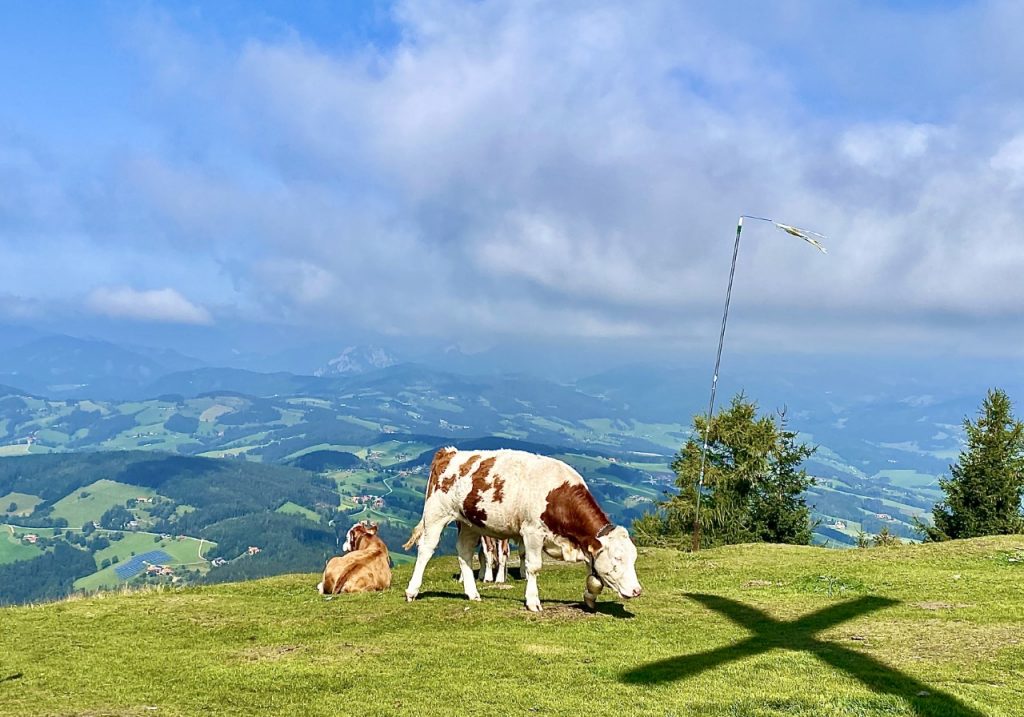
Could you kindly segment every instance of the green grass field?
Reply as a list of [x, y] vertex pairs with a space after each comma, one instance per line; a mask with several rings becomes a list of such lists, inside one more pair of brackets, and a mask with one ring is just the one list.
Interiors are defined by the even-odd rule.
[[31, 559], [41, 554], [43, 551], [34, 545], [24, 543], [18, 536], [28, 531], [19, 531], [15, 534], [6, 526], [0, 524], [0, 565], [21, 560]]
[[[38, 496], [22, 493], [12, 492], [0, 497], [0, 516], [18, 516], [29, 515], [39, 503], [44, 501]], [[16, 510], [12, 512], [7, 510], [12, 503], [16, 504]]]
[[[52, 518], [65, 518], [71, 528], [79, 528], [87, 522], [99, 520], [103, 513], [116, 505], [123, 505], [129, 499], [139, 497], [152, 497], [157, 494], [153, 491], [143, 487], [124, 484], [105, 479], [101, 479], [66, 496], [55, 503], [52, 514]], [[87, 497], [82, 497], [84, 492]]]
[[0, 609], [0, 715], [254, 715], [555, 715], [596, 717], [632, 715], [934, 717], [1009, 717], [1024, 714], [1024, 536], [886, 549], [840, 551], [783, 546], [734, 546], [694, 554], [642, 549], [638, 569], [646, 594], [627, 604], [604, 596], [595, 615], [579, 609], [584, 567], [547, 565], [539, 578], [545, 613], [536, 616], [522, 609], [522, 581], [507, 588], [484, 586], [482, 603], [466, 602], [453, 578], [454, 558], [433, 560], [419, 600], [406, 605], [402, 593], [410, 568], [398, 567], [391, 591], [326, 600], [315, 593], [316, 575], [293, 575], [247, 583], [105, 595], [44, 605]]
[[912, 470], [905, 470], [894, 469], [890, 470], [883, 470], [876, 474], [876, 477], [882, 477], [889, 478], [893, 485], [911, 489], [932, 488], [936, 491], [940, 490], [938, 482], [938, 476], [922, 473]]
[[[172, 559], [169, 564], [173, 566], [186, 566], [190, 569], [205, 572], [209, 569], [208, 563], [199, 556], [200, 544], [204, 555], [217, 544], [190, 537], [180, 539], [174, 538], [157, 540], [158, 536], [148, 533], [136, 533], [126, 532], [123, 539], [119, 541], [112, 541], [110, 546], [94, 553], [97, 569], [101, 565], [103, 560], [117, 557], [120, 562], [128, 561], [134, 554], [141, 554], [154, 550], [164, 550]], [[115, 588], [126, 583], [114, 572], [118, 564], [113, 564], [92, 574], [78, 579], [74, 584], [74, 589], [90, 591]]]
[[286, 514], [291, 514], [303, 516], [315, 523], [321, 522], [321, 518], [319, 514], [294, 502], [288, 501], [279, 507], [276, 512]]
[[38, 451], [33, 450], [36, 446], [23, 443], [13, 444], [0, 446], [0, 457], [27, 455]]

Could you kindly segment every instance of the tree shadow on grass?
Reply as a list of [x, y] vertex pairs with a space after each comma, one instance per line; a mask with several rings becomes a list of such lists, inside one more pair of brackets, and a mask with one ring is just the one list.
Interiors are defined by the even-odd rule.
[[905, 698], [919, 717], [985, 717], [951, 695], [939, 691], [867, 655], [816, 637], [817, 633], [859, 616], [896, 604], [895, 600], [872, 596], [864, 597], [832, 606], [793, 621], [776, 620], [763, 611], [720, 596], [701, 594], [688, 594], [689, 598], [722, 615], [754, 634], [739, 642], [704, 652], [674, 657], [640, 666], [621, 675], [622, 683], [647, 685], [682, 680], [727, 663], [776, 649], [808, 652], [832, 667], [858, 680], [873, 692]]

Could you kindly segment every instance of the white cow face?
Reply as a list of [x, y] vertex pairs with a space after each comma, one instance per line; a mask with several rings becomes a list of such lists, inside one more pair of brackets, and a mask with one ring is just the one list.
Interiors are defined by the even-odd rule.
[[378, 527], [376, 523], [368, 521], [362, 521], [352, 526], [347, 533], [346, 540], [342, 547], [343, 552], [347, 552], [357, 548], [359, 541], [365, 535], [373, 535], [377, 534]]
[[594, 556], [594, 571], [605, 585], [617, 591], [622, 598], [638, 597], [642, 591], [635, 569], [637, 552], [626, 529], [618, 526], [604, 536], [598, 538], [601, 546]]
[[358, 524], [352, 526], [347, 532], [346, 536], [346, 540], [342, 546], [343, 552], [347, 552], [351, 550], [355, 531]]

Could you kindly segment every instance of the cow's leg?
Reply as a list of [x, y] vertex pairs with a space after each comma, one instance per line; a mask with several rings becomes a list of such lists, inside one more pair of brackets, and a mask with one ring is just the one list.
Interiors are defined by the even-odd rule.
[[506, 569], [509, 552], [509, 544], [508, 540], [496, 540], [495, 543], [497, 563], [497, 569], [495, 579], [495, 583], [504, 583], [506, 578]]
[[537, 576], [542, 564], [542, 553], [544, 541], [542, 533], [530, 533], [522, 534], [523, 551], [525, 555], [525, 575], [527, 583], [525, 592], [526, 606], [530, 611], [538, 612], [542, 611], [537, 584]]
[[492, 538], [486, 537], [482, 537], [481, 542], [483, 550], [483, 558], [481, 568], [482, 578], [483, 582], [494, 582], [495, 546], [496, 541]]
[[476, 547], [476, 551], [479, 561], [479, 572], [477, 578], [480, 582], [484, 581], [486, 572], [487, 552], [486, 538], [481, 537], [477, 546]]
[[439, 542], [441, 534], [451, 519], [446, 517], [438, 516], [429, 521], [424, 518], [424, 529], [419, 543], [417, 559], [413, 574], [405, 591], [407, 600], [411, 602], [418, 594], [426, 566], [433, 554]]
[[[463, 528], [463, 523], [456, 521], [457, 535], [461, 535]], [[463, 578], [460, 570], [459, 574], [457, 578], [457, 582], [461, 584], [463, 583]]]
[[463, 586], [467, 597], [474, 601], [480, 601], [481, 597], [476, 587], [472, 566], [472, 558], [480, 539], [480, 535], [464, 527], [459, 533], [457, 541], [457, 550]]

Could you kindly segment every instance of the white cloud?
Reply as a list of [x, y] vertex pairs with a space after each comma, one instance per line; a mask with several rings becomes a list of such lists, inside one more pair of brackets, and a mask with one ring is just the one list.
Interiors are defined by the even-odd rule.
[[[676, 1], [564, 3], [436, 0], [396, 5], [397, 45], [326, 48], [301, 35], [213, 42], [159, 19], [137, 41], [153, 65], [149, 118], [167, 141], [117, 154], [99, 183], [115, 187], [103, 196], [114, 219], [97, 217], [96, 202], [38, 180], [32, 157], [17, 155], [8, 185], [33, 188], [0, 195], [0, 221], [6, 207], [30, 207], [32, 216], [72, 217], [51, 231], [26, 232], [22, 247], [46, 247], [76, 293], [72, 269], [84, 249], [63, 252], [55, 231], [91, 238], [90, 285], [174, 286], [207, 305], [255, 307], [264, 318], [310, 324], [353, 322], [395, 333], [653, 337], [691, 343], [715, 336], [737, 214], [760, 214], [829, 234], [828, 257], [766, 226], [749, 225], [744, 234], [733, 304], [736, 342], [828, 344], [955, 344], [971, 321], [995, 316], [1024, 321], [1024, 247], [1015, 238], [1024, 160], [1019, 130], [1024, 113], [1013, 82], [1024, 70], [1024, 52], [963, 54], [961, 47], [1004, 48], [1014, 12], [1003, 2], [906, 13], [873, 6], [852, 10], [833, 4], [750, 4], [744, 11]], [[0, 270], [0, 279], [15, 281], [36, 259], [26, 250]], [[201, 309], [188, 320], [211, 321]], [[30, 295], [23, 280], [14, 293]]]
[[214, 321], [206, 309], [191, 302], [173, 288], [168, 288], [149, 290], [137, 290], [127, 287], [100, 287], [91, 292], [86, 300], [87, 307], [94, 313], [111, 317], [145, 321], [186, 324], [210, 324]]
[[996, 171], [1005, 175], [1008, 181], [1008, 187], [1012, 189], [1019, 189], [1024, 186], [1024, 132], [1014, 137], [998, 148], [990, 161], [990, 166]]
[[863, 125], [851, 128], [842, 134], [839, 145], [841, 154], [859, 167], [885, 175], [891, 175], [901, 169], [905, 169], [909, 163], [926, 156], [935, 141], [941, 137], [941, 132], [936, 126], [925, 124], [895, 123], [896, 124]]

